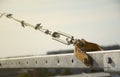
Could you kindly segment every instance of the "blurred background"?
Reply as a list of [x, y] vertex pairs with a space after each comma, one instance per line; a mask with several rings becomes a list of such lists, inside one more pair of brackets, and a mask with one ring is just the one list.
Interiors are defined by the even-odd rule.
[[[0, 12], [3, 13], [3, 12], [10, 13], [14, 14], [14, 17], [19, 18], [17, 19], [23, 20], [31, 24], [35, 25], [39, 23], [42, 23], [43, 27], [48, 29], [52, 31], [61, 31], [69, 34], [72, 35], [77, 38], [83, 38], [87, 40], [88, 41], [97, 43], [97, 44], [106, 46], [109, 45], [120, 44], [120, 1], [118, 0], [99, 0], [101, 1], [95, 0], [68, 0], [70, 1], [64, 0], [0, 0]], [[4, 17], [0, 19], [0, 56], [3, 57], [8, 56], [27, 55], [31, 54], [35, 55], [40, 54], [46, 54], [47, 51], [58, 50], [72, 49], [75, 47], [71, 46], [67, 46], [53, 40], [48, 36], [40, 32], [35, 30], [28, 27], [24, 28], [22, 28], [20, 23], [14, 21]]]
[[[96, 43], [102, 46], [105, 50], [116, 49], [120, 49], [120, 0], [69, 0], [0, 0], [0, 13], [4, 13], [4, 12], [13, 14], [15, 18], [26, 21], [27, 22], [34, 25], [35, 25], [41, 22], [43, 27], [52, 31], [61, 31], [69, 34], [74, 36], [76, 38], [83, 38], [87, 40], [88, 41]], [[67, 53], [72, 53], [72, 52], [74, 48], [72, 45], [70, 46], [65, 45], [60, 43], [53, 40], [48, 36], [43, 33], [40, 32], [35, 30], [28, 27], [25, 28], [21, 27], [21, 24], [12, 20], [5, 18], [7, 17], [4, 17], [0, 18], [0, 57], [16, 56], [27, 55], [37, 55]]]

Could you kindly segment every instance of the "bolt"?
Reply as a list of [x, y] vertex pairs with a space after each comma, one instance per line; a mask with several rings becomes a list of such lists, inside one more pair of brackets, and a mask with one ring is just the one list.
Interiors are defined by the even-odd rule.
[[87, 59], [85, 58], [81, 61], [85, 64], [87, 63]]
[[107, 63], [110, 64], [112, 63], [112, 60], [109, 56], [107, 59]]

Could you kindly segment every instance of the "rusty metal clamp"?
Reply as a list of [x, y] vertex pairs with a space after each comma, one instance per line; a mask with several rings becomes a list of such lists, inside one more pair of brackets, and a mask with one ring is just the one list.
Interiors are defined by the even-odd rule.
[[76, 41], [74, 45], [75, 47], [74, 51], [74, 55], [83, 63], [87, 66], [91, 66], [92, 65], [92, 61], [91, 57], [87, 54], [86, 55], [86, 51], [84, 51], [83, 52], [82, 47], [84, 47], [84, 45], [81, 40], [77, 39], [76, 40]]

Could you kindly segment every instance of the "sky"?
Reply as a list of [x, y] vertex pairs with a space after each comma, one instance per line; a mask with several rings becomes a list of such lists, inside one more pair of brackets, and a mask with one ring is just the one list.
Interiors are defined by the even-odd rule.
[[[4, 12], [8, 13], [12, 13], [14, 17], [18, 19], [23, 20], [31, 24], [35, 25], [42, 22], [42, 26], [47, 29], [51, 30], [52, 32], [57, 31], [61, 31], [69, 34], [75, 36], [73, 37], [81, 39], [83, 38], [88, 41], [96, 43], [100, 45], [105, 45], [103, 46], [118, 44], [120, 45], [120, 1], [118, 0], [0, 0], [0, 13], [4, 13]], [[41, 32], [28, 27], [24, 28], [21, 27], [21, 24], [5, 17], [1, 17], [3, 18], [0, 18], [0, 56], [2, 57], [28, 55], [37, 55], [44, 54], [49, 51], [53, 51], [69, 49], [74, 49], [74, 46], [68, 46], [55, 41], [49, 36]]]

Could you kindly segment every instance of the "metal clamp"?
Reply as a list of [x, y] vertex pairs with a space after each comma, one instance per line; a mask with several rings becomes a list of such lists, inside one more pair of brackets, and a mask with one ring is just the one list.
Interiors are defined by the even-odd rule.
[[40, 24], [36, 24], [35, 29], [38, 30], [36, 29], [41, 29], [42, 28], [41, 23]]
[[83, 63], [87, 66], [91, 66], [92, 64], [92, 60], [90, 56], [86, 54], [87, 53], [80, 48], [84, 46], [80, 43], [83, 43], [79, 40], [76, 40], [74, 52], [74, 55]]
[[12, 14], [7, 14], [6, 17], [8, 18], [12, 18]]

